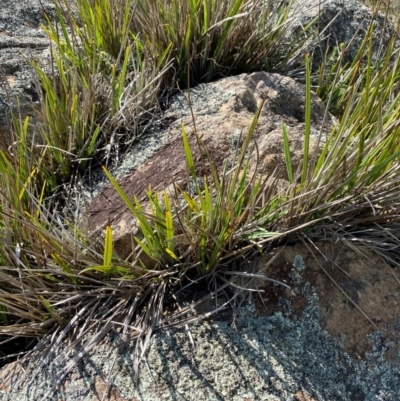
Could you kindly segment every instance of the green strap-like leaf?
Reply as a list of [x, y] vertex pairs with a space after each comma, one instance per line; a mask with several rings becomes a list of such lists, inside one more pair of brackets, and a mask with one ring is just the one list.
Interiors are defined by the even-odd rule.
[[282, 130], [284, 146], [284, 152], [286, 168], [288, 176], [289, 182], [291, 185], [293, 182], [293, 173], [291, 156], [290, 149], [289, 140], [288, 138], [286, 126], [284, 122], [282, 120]]
[[107, 226], [105, 235], [104, 252], [103, 262], [104, 266], [109, 266], [111, 265], [112, 255], [112, 249], [113, 245], [112, 240], [112, 230], [110, 226]]

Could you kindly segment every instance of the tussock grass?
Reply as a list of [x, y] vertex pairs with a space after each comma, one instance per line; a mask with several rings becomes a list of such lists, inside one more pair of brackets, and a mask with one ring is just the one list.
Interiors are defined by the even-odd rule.
[[[304, 45], [307, 37], [302, 37], [303, 31], [289, 41], [285, 33], [291, 23], [288, 17], [288, 7], [282, 6], [281, 2], [232, 0], [224, 1], [189, 0], [183, 2], [158, 0], [138, 2], [137, 12], [133, 16], [132, 24], [140, 36], [153, 46], [152, 50], [154, 54], [162, 54], [171, 46], [170, 56], [174, 61], [174, 80], [179, 85], [185, 87], [190, 77], [190, 85], [210, 81], [216, 78], [263, 69], [271, 71], [279, 71], [296, 56], [296, 51]], [[167, 75], [170, 85], [171, 75]]]
[[[305, 136], [302, 162], [298, 170], [293, 169], [289, 147], [290, 130], [282, 125], [288, 184], [286, 189], [278, 191], [274, 185], [275, 176], [266, 177], [250, 176], [245, 156], [263, 106], [259, 108], [233, 164], [218, 172], [202, 141], [197, 138], [211, 170], [210, 177], [197, 177], [185, 127], [182, 127], [182, 144], [186, 154], [188, 184], [194, 182], [194, 191], [184, 190], [175, 184], [173, 193], [148, 191], [149, 212], [136, 200], [126, 196], [106, 168], [107, 163], [132, 145], [146, 123], [150, 123], [164, 91], [254, 69], [277, 71], [292, 61], [303, 42], [284, 39], [288, 12], [285, 6], [276, 7], [272, 1], [140, 1], [76, 0], [76, 8], [60, 0], [58, 4], [58, 23], [49, 22], [45, 29], [53, 43], [54, 74], [49, 77], [36, 65], [38, 80], [42, 88], [37, 125], [14, 116], [13, 145], [0, 149], [0, 334], [5, 342], [17, 337], [40, 338], [39, 349], [46, 349], [50, 359], [56, 347], [67, 335], [86, 352], [111, 331], [119, 328], [127, 339], [136, 339], [135, 366], [137, 370], [152, 333], [158, 328], [190, 323], [205, 316], [191, 316], [183, 301], [194, 285], [201, 284], [209, 291], [199, 302], [224, 295], [235, 311], [250, 290], [257, 290], [256, 279], [268, 280], [256, 264], [258, 256], [283, 243], [305, 241], [312, 246], [322, 237], [347, 244], [362, 252], [372, 250], [391, 263], [399, 264], [399, 171], [400, 141], [398, 84], [400, 77], [399, 57], [394, 38], [376, 62], [371, 57], [372, 27], [365, 39], [355, 61], [349, 66], [341, 66], [339, 58], [323, 63], [316, 90], [338, 114], [338, 123], [327, 138], [321, 138], [321, 152], [315, 159], [309, 156], [312, 77], [309, 56], [305, 61]], [[122, 261], [112, 251], [112, 227], [106, 227], [103, 244], [95, 243], [79, 218], [82, 211], [71, 208], [66, 193], [69, 181], [89, 166], [93, 158], [101, 159], [106, 174], [140, 224], [141, 233], [132, 244], [132, 258]], [[61, 372], [60, 381], [79, 360], [75, 359]], [[173, 305], [177, 312], [164, 316], [166, 305]]]
[[[147, 1], [119, 0], [113, 2], [106, 0], [56, 0], [58, 22], [49, 21], [44, 28], [52, 43], [53, 72], [50, 74], [34, 64], [41, 109], [36, 113], [39, 123], [34, 127], [36, 147], [45, 147], [46, 152], [39, 157], [41, 172], [47, 194], [63, 183], [75, 177], [75, 173], [86, 171], [94, 160], [108, 166], [111, 161], [118, 161], [148, 125], [160, 116], [159, 102], [164, 92], [229, 75], [264, 69], [277, 72], [294, 59], [308, 38], [301, 33], [289, 41], [285, 33], [291, 22], [288, 18], [288, 7], [274, 5], [274, 1], [253, 1], [235, 0], [210, 2], [205, 0], [180, 2], [167, 0]], [[52, 177], [46, 177], [47, 171], [52, 171]]]

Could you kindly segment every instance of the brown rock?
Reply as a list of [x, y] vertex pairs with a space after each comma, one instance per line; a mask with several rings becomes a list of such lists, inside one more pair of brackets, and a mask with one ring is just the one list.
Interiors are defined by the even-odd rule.
[[315, 401], [315, 398], [311, 397], [308, 393], [307, 391], [300, 389], [295, 395], [295, 401]]
[[[293, 309], [300, 315], [309, 302], [301, 292], [294, 292], [293, 287], [303, 288], [305, 283], [309, 283], [314, 288], [319, 300], [319, 322], [323, 330], [327, 330], [331, 337], [341, 341], [344, 334], [344, 350], [356, 359], [364, 358], [366, 352], [370, 352], [371, 344], [366, 336], [379, 330], [386, 337], [393, 340], [397, 345], [386, 356], [386, 362], [400, 366], [398, 338], [400, 333], [400, 297], [399, 286], [400, 268], [387, 265], [383, 259], [372, 253], [361, 254], [350, 248], [339, 243], [333, 246], [330, 242], [323, 242], [316, 244], [319, 251], [312, 247], [299, 244], [295, 246], [287, 246], [265, 272], [266, 276], [283, 281], [292, 287], [292, 291], [287, 291], [283, 286], [264, 285], [265, 292], [263, 298], [265, 305], [258, 304], [258, 313], [263, 314], [271, 314], [279, 309], [279, 298], [289, 299]], [[300, 255], [304, 261], [305, 269], [300, 271], [293, 268], [293, 261], [296, 255]], [[267, 264], [270, 255], [260, 262], [260, 266]], [[298, 279], [296, 284], [293, 279], [296, 275]]]
[[[201, 85], [191, 90], [191, 99], [196, 129], [211, 155], [217, 168], [221, 170], [225, 162], [233, 159], [237, 146], [246, 134], [259, 105], [264, 98], [265, 102], [254, 137], [258, 148], [259, 160], [257, 165], [256, 148], [253, 142], [250, 151], [250, 171], [256, 171], [266, 177], [278, 169], [281, 180], [286, 178], [281, 127], [283, 122], [287, 125], [293, 164], [297, 167], [302, 158], [304, 130], [304, 106], [305, 102], [304, 87], [290, 78], [275, 74], [260, 72], [227, 78], [205, 85]], [[184, 185], [186, 178], [186, 165], [181, 136], [181, 124], [185, 125], [194, 156], [198, 177], [208, 173], [207, 166], [203, 167], [200, 153], [193, 134], [194, 128], [191, 111], [186, 97], [187, 92], [173, 97], [171, 104], [165, 114], [166, 128], [170, 138], [153, 157], [136, 169], [117, 180], [131, 200], [135, 196], [142, 202], [146, 201], [145, 191], [150, 187], [161, 192], [175, 182]], [[136, 231], [134, 219], [115, 190], [109, 184], [91, 203], [89, 209], [89, 226], [97, 233], [111, 223], [114, 231], [115, 250], [121, 257], [126, 258], [132, 250], [131, 233]], [[326, 135], [332, 127], [333, 122], [330, 115], [324, 129], [323, 124], [325, 106], [317, 96], [312, 96], [312, 126], [311, 151], [315, 152], [320, 130]]]
[[11, 390], [12, 386], [16, 383], [22, 370], [22, 366], [20, 365], [18, 361], [17, 362], [13, 362], [8, 364], [3, 368], [0, 371], [0, 391], [7, 392], [7, 393]]

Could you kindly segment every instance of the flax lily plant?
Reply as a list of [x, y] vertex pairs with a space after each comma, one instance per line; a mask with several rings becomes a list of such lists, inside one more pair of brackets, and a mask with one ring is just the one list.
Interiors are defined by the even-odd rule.
[[53, 171], [53, 178], [45, 181], [46, 195], [65, 182], [76, 179], [76, 173], [85, 171], [94, 163], [101, 162], [107, 166], [118, 161], [140, 135], [148, 124], [159, 117], [159, 99], [163, 93], [186, 85], [188, 66], [191, 72], [191, 84], [209, 81], [221, 76], [263, 69], [278, 71], [294, 61], [299, 54], [298, 50], [306, 43], [308, 26], [287, 44], [285, 33], [291, 22], [288, 16], [288, 7], [274, 5], [273, 1], [256, 0], [202, 1], [180, 1], [86, 0], [67, 1], [55, 0], [57, 21], [48, 20], [43, 27], [51, 42], [51, 71], [33, 63], [37, 78], [37, 91], [40, 97], [40, 107], [35, 109], [36, 121], [30, 129], [35, 133], [36, 148], [45, 148], [41, 162], [42, 172]]
[[[252, 257], [284, 243], [303, 241], [312, 244], [322, 237], [333, 242], [340, 241], [358, 250], [372, 250], [391, 263], [399, 263], [399, 211], [400, 104], [399, 93], [400, 71], [399, 56], [393, 39], [375, 61], [372, 57], [371, 28], [351, 66], [342, 66], [340, 62], [325, 63], [317, 80], [312, 80], [308, 56], [305, 61], [305, 119], [303, 159], [298, 168], [293, 166], [290, 150], [290, 129], [282, 125], [287, 182], [287, 187], [279, 191], [274, 184], [276, 177], [251, 176], [246, 153], [263, 106], [258, 109], [233, 165], [218, 170], [198, 137], [198, 145], [206, 155], [210, 171], [206, 177], [197, 177], [187, 131], [182, 126], [182, 140], [187, 162], [187, 184], [194, 183], [194, 192], [176, 184], [172, 191], [159, 194], [149, 187], [147, 206], [127, 197], [106, 167], [105, 173], [139, 223], [140, 231], [133, 240], [133, 259], [123, 260], [113, 252], [113, 229], [106, 226], [103, 243], [94, 240], [82, 219], [82, 202], [69, 209], [72, 187], [67, 185], [77, 170], [85, 171], [95, 156], [105, 165], [125, 147], [133, 146], [143, 126], [154, 117], [163, 93], [184, 85], [205, 82], [229, 74], [257, 70], [279, 71], [296, 58], [298, 47], [284, 39], [289, 13], [285, 5], [276, 9], [276, 2], [261, 0], [172, 1], [76, 0], [73, 8], [68, 1], [56, 1], [58, 22], [49, 21], [45, 29], [51, 41], [54, 73], [50, 77], [36, 64], [40, 102], [36, 122], [14, 117], [12, 141], [0, 148], [0, 343], [19, 337], [41, 338], [40, 349], [48, 349], [48, 359], [64, 338], [71, 335], [71, 346], [77, 345], [87, 336], [80, 355], [84, 355], [112, 330], [121, 330], [125, 339], [136, 339], [135, 367], [143, 356], [151, 334], [157, 328], [189, 323], [199, 317], [187, 317], [191, 307], [176, 308], [173, 314], [165, 315], [166, 305], [180, 305], [192, 284], [200, 283], [209, 291], [199, 302], [225, 294], [231, 304], [250, 288], [257, 289], [253, 279], [263, 277]], [[320, 138], [320, 154], [310, 156], [311, 130], [311, 84], [337, 116], [337, 122], [329, 136]], [[73, 365], [68, 364], [59, 376], [64, 378]], [[59, 199], [62, 185], [67, 189]]]
[[136, 198], [133, 204], [116, 181], [106, 169], [104, 170], [113, 185], [139, 223], [145, 240], [135, 239], [140, 249], [161, 266], [171, 266], [175, 262], [180, 260], [180, 255], [185, 255], [185, 262], [195, 264], [201, 276], [208, 274], [222, 261], [246, 251], [249, 247], [243, 246], [244, 242], [266, 237], [270, 238], [277, 234], [261, 227], [260, 223], [271, 217], [276, 212], [267, 204], [260, 211], [256, 206], [266, 185], [254, 176], [247, 183], [248, 162], [244, 159], [256, 126], [263, 105], [262, 103], [246, 136], [235, 167], [228, 172], [226, 166], [220, 176], [210, 156], [209, 160], [211, 167], [211, 183], [209, 177], [204, 177], [204, 189], [199, 183], [185, 127], [182, 125], [182, 136], [188, 174], [188, 182], [195, 182], [195, 196], [176, 185], [173, 200], [165, 191], [162, 204], [157, 193], [149, 189], [147, 195], [150, 205], [150, 213], [144, 213], [143, 208]]

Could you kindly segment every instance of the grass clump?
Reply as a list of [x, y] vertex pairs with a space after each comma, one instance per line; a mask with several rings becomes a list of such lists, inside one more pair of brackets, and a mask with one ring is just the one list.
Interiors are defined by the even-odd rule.
[[[134, 29], [149, 43], [153, 43], [153, 54], [163, 54], [171, 46], [170, 56], [174, 61], [174, 79], [179, 86], [186, 86], [189, 78], [186, 72], [190, 71], [190, 85], [210, 81], [216, 78], [263, 69], [270, 71], [279, 71], [296, 56], [296, 51], [305, 43], [305, 39], [300, 37], [302, 32], [289, 43], [285, 34], [290, 22], [288, 18], [289, 8], [272, 1], [256, 1], [234, 0], [224, 1], [189, 0], [184, 2], [156, 0], [139, 2], [137, 11], [133, 16], [132, 22]], [[170, 81], [172, 76], [167, 76]]]
[[[269, 1], [141, 1], [77, 0], [73, 3], [56, 1], [58, 21], [45, 27], [53, 46], [54, 74], [49, 77], [39, 66], [35, 67], [41, 89], [37, 125], [14, 117], [13, 144], [0, 150], [0, 333], [5, 341], [18, 337], [42, 338], [41, 347], [51, 346], [48, 359], [57, 345], [69, 334], [73, 334], [72, 346], [78, 344], [86, 334], [92, 337], [82, 345], [83, 355], [115, 327], [119, 327], [127, 338], [136, 338], [135, 363], [137, 368], [152, 333], [156, 328], [188, 323], [196, 319], [187, 315], [191, 308], [180, 306], [194, 284], [202, 283], [209, 291], [198, 303], [223, 293], [232, 305], [239, 304], [245, 290], [256, 287], [253, 280], [264, 278], [253, 261], [255, 256], [279, 244], [306, 240], [312, 244], [324, 234], [333, 241], [357, 239], [360, 249], [372, 249], [393, 263], [399, 263], [393, 252], [383, 252], [382, 248], [395, 249], [399, 244], [398, 220], [400, 135], [398, 123], [400, 110], [397, 87], [400, 79], [400, 66], [394, 38], [377, 62], [371, 59], [372, 26], [353, 63], [343, 68], [339, 62], [323, 63], [316, 90], [337, 112], [338, 122], [328, 138], [321, 138], [321, 152], [315, 157], [310, 157], [311, 113], [311, 77], [309, 56], [305, 61], [305, 134], [302, 163], [296, 171], [292, 165], [289, 144], [290, 130], [282, 126], [288, 186], [281, 191], [274, 185], [278, 175], [268, 177], [250, 176], [246, 156], [263, 104], [259, 108], [233, 164], [219, 171], [198, 136], [196, 141], [206, 156], [210, 175], [198, 178], [186, 131], [182, 126], [182, 137], [187, 165], [187, 182], [194, 182], [194, 191], [184, 190], [175, 184], [172, 193], [147, 190], [149, 210], [136, 199], [128, 199], [105, 166], [104, 171], [140, 225], [140, 234], [134, 238], [131, 259], [122, 260], [112, 252], [112, 227], [106, 227], [103, 244], [99, 246], [78, 219], [79, 210], [71, 208], [64, 188], [96, 158], [105, 164], [131, 146], [146, 124], [150, 123], [163, 93], [179, 86], [209, 81], [229, 74], [258, 70], [277, 71], [291, 63], [303, 41], [287, 41], [288, 8]], [[164, 308], [172, 302], [179, 311], [164, 318]], [[371, 233], [382, 240], [382, 246], [370, 241]], [[73, 366], [68, 365], [59, 377], [64, 377]]]
[[160, 200], [158, 194], [150, 189], [147, 194], [150, 204], [150, 214], [145, 213], [137, 198], [133, 204], [110, 173], [106, 171], [107, 176], [139, 223], [145, 240], [135, 238], [140, 250], [156, 262], [157, 268], [174, 265], [184, 255], [185, 264], [195, 266], [199, 277], [204, 276], [215, 270], [220, 263], [244, 252], [243, 246], [246, 241], [275, 236], [279, 233], [270, 232], [262, 227], [262, 223], [273, 218], [274, 210], [267, 206], [259, 210], [257, 206], [267, 183], [254, 176], [247, 183], [247, 175], [249, 160], [245, 161], [245, 155], [257, 124], [259, 114], [262, 109], [262, 104], [245, 139], [236, 164], [229, 172], [227, 164], [220, 176], [211, 157], [208, 158], [212, 173], [211, 177], [203, 176], [203, 185], [199, 184], [201, 178], [196, 175], [195, 165], [184, 125], [182, 129], [183, 145], [185, 151], [189, 182], [195, 182], [194, 195], [176, 185], [173, 195], [164, 192], [163, 201]]
[[54, 189], [57, 183], [68, 181], [76, 169], [85, 170], [90, 159], [96, 157], [106, 164], [112, 159], [117, 161], [120, 151], [126, 151], [147, 124], [156, 118], [159, 100], [163, 92], [229, 75], [258, 70], [278, 71], [295, 58], [298, 50], [305, 42], [308, 37], [301, 38], [302, 32], [288, 43], [285, 29], [289, 26], [288, 7], [274, 5], [273, 1], [258, 0], [254, 2], [240, 0], [218, 1], [144, 1], [120, 0], [113, 2], [106, 0], [78, 0], [72, 5], [65, 0], [56, 0], [58, 23], [49, 22], [44, 28], [52, 42], [55, 71], [51, 78], [41, 68], [36, 69], [40, 87], [44, 89], [41, 99], [40, 123], [38, 133], [42, 144], [47, 147], [49, 155], [44, 161], [44, 170], [57, 171], [57, 181], [49, 184], [50, 190]]

